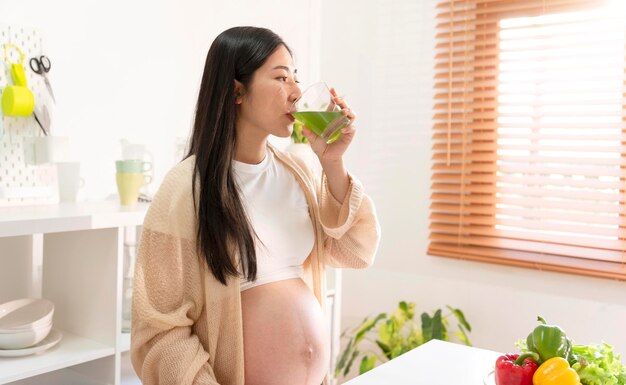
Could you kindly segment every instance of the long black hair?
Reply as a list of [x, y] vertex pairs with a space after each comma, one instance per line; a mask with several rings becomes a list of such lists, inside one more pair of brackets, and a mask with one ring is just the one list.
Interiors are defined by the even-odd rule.
[[186, 159], [195, 154], [195, 172], [193, 178], [193, 197], [198, 218], [197, 245], [198, 252], [204, 256], [214, 277], [226, 286], [227, 275], [239, 276], [233, 257], [238, 255], [244, 276], [249, 280], [256, 280], [257, 270], [253, 231], [241, 200], [231, 167], [236, 147], [236, 108], [235, 79], [248, 89], [254, 73], [280, 45], [288, 47], [280, 37], [268, 29], [253, 27], [234, 27], [223, 32], [214, 40], [208, 52], [197, 103], [193, 130]]

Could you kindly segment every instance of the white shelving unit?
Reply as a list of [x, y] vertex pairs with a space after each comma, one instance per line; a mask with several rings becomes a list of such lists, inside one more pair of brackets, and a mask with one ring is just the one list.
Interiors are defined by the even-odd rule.
[[[50, 299], [55, 305], [53, 327], [63, 333], [63, 338], [55, 347], [36, 355], [12, 358], [0, 358], [0, 384], [27, 385], [34, 384], [58, 385], [86, 384], [140, 385], [130, 363], [130, 334], [122, 332], [122, 294], [124, 275], [124, 247], [125, 233], [129, 227], [140, 231], [148, 204], [140, 204], [131, 209], [120, 207], [116, 201], [110, 202], [72, 203], [43, 206], [0, 208], [0, 304], [13, 299], [29, 297]], [[341, 292], [341, 269], [328, 269], [327, 321], [331, 332], [331, 361], [329, 370], [332, 374], [339, 347]]]
[[130, 335], [121, 331], [122, 299], [125, 230], [128, 226], [139, 231], [148, 206], [142, 203], [131, 209], [120, 207], [116, 201], [91, 203], [77, 203], [41, 206], [0, 208], [0, 302], [26, 297], [41, 297], [51, 300], [55, 305], [53, 327], [61, 332], [63, 337], [57, 346], [36, 355], [12, 358], [0, 358], [0, 384], [138, 384], [129, 362]]

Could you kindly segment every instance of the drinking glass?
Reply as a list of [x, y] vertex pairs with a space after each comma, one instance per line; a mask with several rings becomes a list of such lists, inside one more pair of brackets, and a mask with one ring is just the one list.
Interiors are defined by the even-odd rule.
[[349, 125], [350, 121], [343, 113], [340, 107], [332, 101], [332, 95], [327, 85], [323, 81], [312, 85], [303, 91], [301, 97], [293, 104], [292, 113], [293, 117], [329, 144], [337, 140], [341, 135], [341, 129]]

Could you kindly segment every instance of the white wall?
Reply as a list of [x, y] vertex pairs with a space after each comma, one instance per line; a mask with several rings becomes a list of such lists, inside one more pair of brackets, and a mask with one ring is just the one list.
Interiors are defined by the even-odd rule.
[[473, 327], [470, 337], [474, 345], [499, 351], [515, 351], [514, 342], [528, 334], [536, 324], [536, 316], [541, 314], [550, 322], [559, 324], [579, 343], [606, 341], [617, 346], [617, 350], [626, 353], [626, 283], [428, 256], [427, 251], [431, 145], [435, 9], [436, 0], [384, 0], [364, 2], [356, 0], [337, 2], [326, 0], [322, 2], [322, 76], [344, 94], [358, 115], [358, 136], [349, 154], [349, 168], [361, 178], [376, 204], [382, 229], [382, 241], [375, 265], [366, 271], [344, 270], [343, 328], [356, 325], [367, 315], [393, 309], [399, 300], [415, 301], [420, 311], [430, 311], [448, 304], [462, 309]]
[[115, 193], [114, 160], [121, 156], [119, 139], [127, 138], [132, 142], [147, 144], [155, 156], [155, 180], [150, 187], [151, 192], [155, 192], [163, 175], [174, 163], [176, 137], [188, 138], [206, 54], [213, 39], [225, 29], [239, 25], [251, 25], [267, 27], [280, 34], [295, 52], [296, 64], [304, 81], [319, 76], [318, 50], [319, 46], [319, 0], [308, 0], [287, 4], [280, 0], [210, 1], [178, 0], [112, 0], [108, 1], [86, 0], [0, 0], [0, 23], [35, 27], [45, 35], [46, 53], [52, 60], [52, 69], [49, 75], [58, 103], [54, 113], [53, 134], [70, 136], [74, 156], [83, 162], [83, 174], [86, 180], [86, 199], [100, 199]]

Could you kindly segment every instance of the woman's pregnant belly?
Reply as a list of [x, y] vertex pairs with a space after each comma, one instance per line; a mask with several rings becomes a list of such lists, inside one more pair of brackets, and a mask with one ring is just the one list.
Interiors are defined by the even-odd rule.
[[295, 278], [262, 285], [241, 292], [242, 304], [244, 349], [245, 385], [320, 385], [328, 369], [330, 354], [330, 341], [325, 319], [320, 305], [307, 285], [299, 278]]

